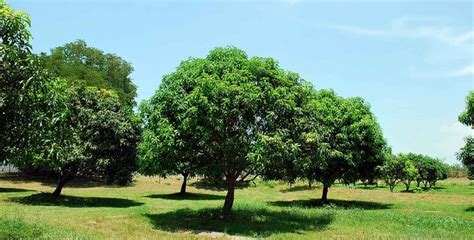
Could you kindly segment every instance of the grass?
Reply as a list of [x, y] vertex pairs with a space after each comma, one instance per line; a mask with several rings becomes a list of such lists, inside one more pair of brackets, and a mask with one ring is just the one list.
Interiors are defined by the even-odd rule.
[[54, 188], [53, 182], [0, 176], [0, 239], [26, 239], [30, 238], [55, 239], [199, 239], [239, 237], [282, 239], [315, 239], [338, 238], [344, 239], [363, 238], [390, 238], [394, 239], [419, 238], [474, 239], [474, 186], [466, 179], [449, 179], [439, 183], [435, 189], [416, 189], [411, 192], [402, 192], [405, 186], [399, 185], [392, 194], [387, 188], [359, 185], [350, 187], [339, 185], [330, 188], [329, 194], [330, 204], [323, 207], [320, 203], [321, 187], [317, 185], [311, 188], [302, 182], [292, 186], [277, 182], [257, 182], [237, 190], [233, 214], [230, 219], [221, 219], [220, 210], [224, 200], [225, 191], [192, 180], [186, 195], [177, 194], [181, 185], [180, 178], [160, 179], [156, 178], [138, 177], [131, 186], [120, 188], [91, 183], [77, 182], [66, 185], [61, 198], [54, 198], [49, 194]]

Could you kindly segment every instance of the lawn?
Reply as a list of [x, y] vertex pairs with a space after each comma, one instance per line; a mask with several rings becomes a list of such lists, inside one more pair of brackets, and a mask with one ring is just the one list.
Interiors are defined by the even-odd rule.
[[280, 239], [351, 238], [423, 238], [474, 239], [474, 185], [466, 179], [449, 179], [439, 183], [435, 189], [410, 192], [401, 192], [405, 188], [400, 184], [392, 194], [386, 187], [364, 187], [359, 185], [352, 187], [337, 185], [331, 188], [329, 192], [330, 206], [322, 207], [316, 203], [322, 191], [318, 185], [310, 189], [302, 182], [290, 187], [284, 183], [259, 181], [245, 188], [237, 189], [232, 219], [219, 219], [219, 212], [224, 200], [225, 191], [200, 184], [194, 180], [189, 185], [188, 190], [189, 194], [182, 196], [175, 194], [179, 189], [181, 183], [179, 178], [164, 179], [143, 177], [137, 177], [132, 186], [126, 187], [112, 187], [80, 182], [69, 183], [63, 191], [64, 196], [58, 199], [52, 198], [48, 193], [53, 191], [54, 183], [46, 181], [26, 180], [9, 176], [0, 176], [0, 238], [65, 238], [98, 239], [106, 238], [121, 239], [142, 239], [146, 238], [175, 239], [237, 238], [248, 237]]

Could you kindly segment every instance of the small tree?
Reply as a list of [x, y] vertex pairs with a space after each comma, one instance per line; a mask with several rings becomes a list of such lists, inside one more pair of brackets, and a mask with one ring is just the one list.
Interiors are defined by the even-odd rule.
[[406, 187], [406, 191], [409, 191], [412, 182], [419, 178], [419, 174], [418, 170], [413, 163], [413, 162], [408, 155], [403, 154], [399, 154], [397, 158], [400, 163], [403, 166], [400, 177], [401, 181], [405, 186]]
[[406, 191], [409, 191], [412, 182], [417, 179], [418, 175], [418, 171], [413, 164], [405, 155], [401, 154], [397, 156], [393, 156], [386, 161], [384, 165], [380, 168], [382, 175], [391, 192], [393, 192], [396, 185], [400, 182], [404, 183], [405, 187], [406, 187]]
[[393, 192], [393, 191], [396, 186], [400, 181], [400, 174], [403, 170], [403, 166], [397, 161], [396, 156], [392, 156], [388, 158], [388, 159], [384, 164], [384, 165], [379, 168], [383, 178], [385, 182], [388, 186], [391, 192]]
[[417, 182], [417, 187], [420, 187], [420, 183], [423, 183], [425, 188], [429, 185], [434, 187], [438, 180], [442, 180], [447, 178], [448, 174], [448, 166], [439, 160], [425, 155], [410, 153], [406, 154], [403, 154], [404, 157], [410, 160], [418, 171], [418, 176], [416, 180]]

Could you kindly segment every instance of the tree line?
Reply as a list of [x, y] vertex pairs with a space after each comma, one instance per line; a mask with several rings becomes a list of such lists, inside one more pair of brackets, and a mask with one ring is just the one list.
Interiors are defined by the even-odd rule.
[[[230, 215], [234, 200], [235, 188], [258, 177], [268, 180], [280, 180], [292, 183], [299, 179], [323, 184], [321, 202], [326, 205], [329, 188], [337, 181], [349, 184], [357, 182], [373, 183], [382, 178], [392, 190], [401, 181], [408, 191], [412, 183], [434, 186], [437, 180], [447, 178], [447, 167], [440, 161], [428, 156], [413, 154], [392, 155], [378, 123], [367, 102], [359, 97], [343, 98], [331, 90], [319, 90], [295, 73], [280, 68], [278, 62], [272, 58], [250, 57], [243, 51], [235, 47], [214, 48], [205, 58], [191, 58], [181, 62], [174, 72], [164, 76], [160, 85], [153, 96], [138, 105], [138, 111], [134, 111], [136, 88], [130, 77], [132, 65], [119, 57], [89, 46], [81, 40], [52, 49], [49, 54], [33, 54], [30, 42], [30, 20], [27, 14], [11, 9], [4, 1], [0, 0], [1, 28], [0, 61], [1, 87], [0, 104], [2, 137], [1, 141], [0, 158], [22, 169], [40, 170], [56, 176], [58, 180], [54, 195], [59, 196], [64, 185], [73, 178], [82, 177], [101, 179], [110, 184], [126, 184], [131, 182], [134, 172], [152, 176], [183, 175], [183, 182], [180, 193], [186, 193], [187, 178], [200, 175], [224, 185], [227, 190], [222, 215]], [[473, 174], [472, 136], [458, 156]], [[468, 96], [468, 110], [459, 117], [462, 122], [472, 127], [473, 92]]]

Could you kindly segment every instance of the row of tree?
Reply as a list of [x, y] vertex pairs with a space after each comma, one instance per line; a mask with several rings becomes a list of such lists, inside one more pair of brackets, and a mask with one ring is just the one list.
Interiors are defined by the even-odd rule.
[[[410, 154], [393, 157], [369, 104], [361, 98], [343, 98], [331, 90], [317, 90], [297, 74], [283, 70], [273, 58], [249, 57], [245, 52], [234, 47], [216, 48], [204, 58], [191, 58], [182, 62], [174, 72], [165, 76], [153, 97], [139, 105], [138, 114], [134, 112], [136, 89], [129, 76], [132, 70], [131, 65], [119, 57], [87, 46], [84, 41], [78, 41], [53, 49], [50, 54], [35, 55], [31, 52], [29, 27], [30, 21], [26, 14], [10, 9], [4, 1], [0, 0], [1, 27], [0, 60], [1, 87], [0, 98], [1, 128], [0, 157], [23, 169], [40, 169], [58, 176], [58, 184], [54, 194], [59, 195], [65, 183], [75, 177], [99, 178], [109, 183], [126, 184], [132, 180], [133, 173], [138, 170], [141, 174], [165, 176], [179, 174], [184, 177], [181, 192], [185, 192], [188, 177], [199, 175], [226, 185], [227, 193], [223, 209], [223, 215], [231, 214], [236, 186], [257, 178], [281, 180], [292, 183], [299, 179], [322, 182], [322, 204], [326, 203], [329, 188], [337, 181], [352, 183], [359, 181], [370, 183], [382, 178], [391, 186], [403, 181], [409, 187], [412, 181], [431, 186], [444, 177], [444, 167], [439, 161], [426, 156]], [[467, 145], [459, 156], [465, 164], [472, 167], [472, 149]], [[472, 125], [472, 110], [460, 119]]]
[[418, 188], [422, 182], [425, 188], [429, 186], [430, 188], [434, 186], [438, 180], [446, 179], [448, 175], [449, 166], [441, 162], [440, 160], [424, 155], [409, 153], [390, 157], [380, 168], [381, 177], [389, 187], [392, 192], [393, 190], [398, 183], [402, 183], [406, 186], [406, 191], [409, 191], [413, 182], [416, 182]]

